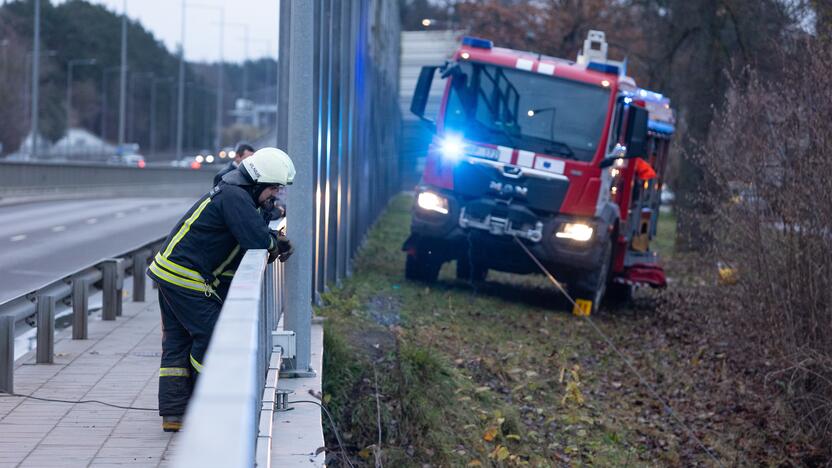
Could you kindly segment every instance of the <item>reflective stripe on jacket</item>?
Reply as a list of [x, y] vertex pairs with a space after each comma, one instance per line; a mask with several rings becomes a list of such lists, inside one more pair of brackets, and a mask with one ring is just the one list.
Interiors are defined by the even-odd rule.
[[211, 294], [219, 283], [219, 277], [225, 272], [235, 270], [244, 252], [249, 249], [272, 249], [276, 244], [276, 234], [269, 230], [268, 225], [259, 212], [251, 196], [245, 187], [227, 183], [222, 183], [198, 200], [178, 222], [167, 238], [148, 269], [148, 274], [157, 281], [162, 281], [184, 288]]

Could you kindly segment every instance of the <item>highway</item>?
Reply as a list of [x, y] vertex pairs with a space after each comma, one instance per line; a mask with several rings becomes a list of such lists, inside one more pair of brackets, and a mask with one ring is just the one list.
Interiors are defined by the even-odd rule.
[[0, 303], [30, 291], [94, 263], [103, 258], [114, 256], [153, 239], [167, 234], [176, 222], [195, 200], [188, 198], [112, 198], [25, 203], [0, 207]]

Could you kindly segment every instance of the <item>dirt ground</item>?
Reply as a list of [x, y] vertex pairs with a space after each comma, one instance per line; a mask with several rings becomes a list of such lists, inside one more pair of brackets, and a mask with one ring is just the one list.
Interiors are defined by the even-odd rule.
[[[817, 464], [816, 450], [783, 424], [789, 410], [779, 403], [763, 356], [751, 356], [733, 344], [720, 322], [719, 308], [732, 307], [731, 287], [719, 286], [709, 266], [672, 252], [674, 219], [665, 214], [655, 246], [665, 256], [670, 286], [664, 291], [638, 290], [634, 303], [616, 309], [605, 308], [588, 320], [571, 315], [569, 304], [542, 276], [517, 276], [491, 272], [485, 283], [472, 284], [454, 279], [453, 264], [444, 266], [438, 283], [429, 287], [404, 280], [401, 245], [408, 233], [411, 198], [404, 195], [394, 199], [356, 260], [354, 274], [342, 287], [326, 294], [317, 314], [326, 317], [323, 401], [333, 410], [347, 452], [355, 465], [392, 466], [800, 466]], [[333, 430], [328, 430], [332, 466], [348, 466], [338, 455]], [[713, 294], [715, 288], [724, 288], [724, 293]]]

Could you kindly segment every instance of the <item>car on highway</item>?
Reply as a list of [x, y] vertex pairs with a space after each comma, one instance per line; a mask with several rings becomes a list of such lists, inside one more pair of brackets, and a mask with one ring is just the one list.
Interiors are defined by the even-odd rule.
[[140, 168], [144, 168], [146, 164], [145, 158], [141, 155], [137, 154], [122, 155], [124, 156], [115, 155], [110, 157], [107, 161], [108, 164], [119, 165], [123, 165]]

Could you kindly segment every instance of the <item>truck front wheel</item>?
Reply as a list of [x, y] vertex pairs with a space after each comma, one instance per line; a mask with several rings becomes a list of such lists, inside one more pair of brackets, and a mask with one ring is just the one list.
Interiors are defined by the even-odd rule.
[[568, 290], [573, 299], [577, 301], [579, 299], [592, 301], [590, 313], [594, 314], [598, 311], [600, 304], [604, 297], [609, 279], [609, 275], [612, 257], [612, 246], [611, 242], [606, 242], [600, 259], [600, 263], [595, 270], [587, 272], [568, 285]]
[[408, 254], [406, 258], [405, 273], [405, 278], [409, 280], [432, 283], [437, 280], [442, 264], [430, 251], [420, 249], [414, 254]]

